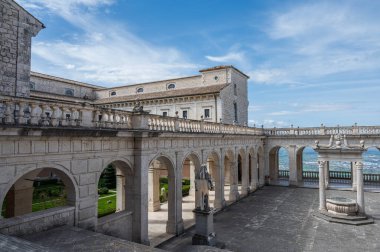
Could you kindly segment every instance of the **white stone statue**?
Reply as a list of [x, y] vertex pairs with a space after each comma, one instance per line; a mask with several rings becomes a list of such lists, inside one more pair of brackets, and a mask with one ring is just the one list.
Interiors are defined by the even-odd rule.
[[212, 184], [211, 177], [207, 170], [207, 166], [208, 165], [205, 164], [201, 165], [200, 171], [196, 174], [195, 179], [196, 202], [196, 209], [203, 210], [201, 211], [206, 211], [210, 210], [209, 203], [209, 190], [213, 190], [213, 186]]

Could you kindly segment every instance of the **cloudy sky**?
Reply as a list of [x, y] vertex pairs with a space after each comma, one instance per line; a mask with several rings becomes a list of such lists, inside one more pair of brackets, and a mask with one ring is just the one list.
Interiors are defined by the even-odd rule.
[[198, 69], [219, 65], [233, 65], [249, 75], [249, 116], [250, 124], [281, 127], [286, 126], [318, 126], [322, 123], [329, 126], [358, 124], [363, 125], [380, 125], [380, 1], [367, 0], [347, 1], [247, 0], [236, 1], [224, 0], [24, 0], [16, 1], [41, 20], [47, 26], [33, 41], [32, 69], [39, 72], [106, 86], [128, 84], [198, 74]]

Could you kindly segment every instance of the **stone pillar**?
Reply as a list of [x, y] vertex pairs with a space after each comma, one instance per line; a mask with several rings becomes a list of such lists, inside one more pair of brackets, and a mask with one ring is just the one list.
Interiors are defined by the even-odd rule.
[[251, 168], [250, 166], [251, 172], [251, 189], [252, 191], [256, 191], [259, 185], [259, 177], [258, 179], [259, 166], [257, 158], [256, 158], [253, 156], [255, 155], [251, 156]]
[[297, 168], [297, 159], [296, 146], [291, 146], [286, 150], [288, 150], [289, 156], [289, 186], [295, 187], [299, 186], [298, 185], [299, 179], [300, 181], [299, 174]]
[[363, 163], [361, 162], [356, 162], [356, 167], [357, 175], [356, 180], [357, 178], [357, 199], [358, 209], [360, 214], [365, 214], [365, 210], [364, 193], [363, 172]]
[[355, 165], [351, 162], [351, 168], [352, 184], [352, 191], [357, 191], [357, 166]]
[[[215, 209], [219, 209], [223, 208], [224, 202], [224, 185], [223, 170], [221, 167], [221, 162], [217, 162], [218, 166], [214, 168], [215, 174], [213, 174], [213, 175], [215, 179], [215, 192], [214, 207]], [[215, 166], [215, 162], [213, 162], [214, 167]], [[223, 180], [223, 184], [222, 182]]]
[[325, 188], [327, 189], [329, 186], [330, 177], [329, 172], [330, 171], [329, 168], [329, 161], [326, 161], [325, 168]]
[[7, 205], [6, 214], [5, 212], [6, 217], [14, 217], [23, 215], [32, 212], [33, 188], [34, 190], [33, 186], [29, 187], [15, 188], [15, 186], [13, 186], [8, 192], [6, 196]]
[[238, 182], [238, 171], [237, 162], [229, 161], [230, 171], [230, 193], [229, 200], [231, 201], [235, 201], [239, 199]]
[[30, 104], [31, 108], [31, 124], [34, 125], [38, 125], [40, 117], [39, 110], [40, 109], [38, 104], [32, 103]]
[[[189, 195], [191, 196], [195, 196], [195, 166], [193, 162], [189, 161], [184, 161], [189, 163], [187, 163], [188, 166], [189, 164], [190, 178], [190, 188]], [[186, 164], [186, 163], [184, 164], [185, 166]]]
[[125, 176], [118, 170], [120, 169], [116, 169], [116, 187], [117, 192], [116, 207], [116, 212], [125, 210]]
[[325, 182], [325, 167], [326, 161], [318, 161], [319, 167], [319, 210], [321, 211], [326, 210], [326, 201]]
[[245, 153], [245, 157], [242, 158], [242, 179], [242, 195], [246, 195], [249, 193], [250, 189], [249, 184], [250, 186], [249, 175], [249, 168], [250, 170], [249, 163], [249, 157], [248, 153]]
[[159, 170], [155, 169], [155, 167], [150, 167], [148, 173], [149, 189], [148, 194], [148, 212], [152, 212], [160, 210], [160, 187], [159, 178], [160, 178], [159, 174]]
[[166, 230], [168, 232], [166, 233], [178, 235], [184, 232], [184, 225], [182, 217], [182, 170], [181, 172], [182, 166], [182, 155], [179, 154], [179, 152], [176, 152], [176, 157], [174, 171], [174, 175], [168, 170], [169, 195], [168, 200], [168, 218]]
[[25, 118], [24, 115], [25, 117], [24, 109], [26, 105], [26, 103], [20, 102], [19, 101], [18, 108], [19, 108], [18, 113], [18, 119], [17, 117], [18, 124], [25, 124], [26, 122]]

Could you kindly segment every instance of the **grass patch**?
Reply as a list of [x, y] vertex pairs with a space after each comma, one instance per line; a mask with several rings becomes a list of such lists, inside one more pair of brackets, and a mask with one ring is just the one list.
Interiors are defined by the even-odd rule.
[[[99, 198], [98, 203], [98, 218], [103, 217], [105, 216], [116, 212], [116, 194], [113, 194], [112, 196], [104, 198]], [[111, 203], [108, 203], [109, 202]]]

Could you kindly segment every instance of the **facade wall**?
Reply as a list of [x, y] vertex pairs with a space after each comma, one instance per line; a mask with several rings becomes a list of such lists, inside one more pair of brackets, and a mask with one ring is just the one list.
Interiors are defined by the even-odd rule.
[[[235, 121], [237, 124], [242, 125], [248, 123], [248, 100], [247, 93], [248, 95], [247, 84], [247, 78], [240, 73], [233, 69], [229, 69], [231, 77], [231, 84], [229, 85], [221, 91], [221, 103], [222, 119], [224, 123], [231, 123]], [[237, 120], [235, 120], [235, 110], [234, 103], [236, 103], [237, 113]], [[235, 84], [236, 86], [236, 92], [235, 89]]]
[[166, 80], [147, 83], [138, 84], [127, 86], [118, 87], [103, 89], [105, 90], [100, 90], [96, 92], [97, 99], [101, 99], [111, 97], [110, 94], [112, 91], [116, 91], [116, 96], [123, 96], [136, 94], [138, 88], [143, 88], [145, 93], [149, 93], [166, 91], [168, 84], [174, 83], [176, 89], [181, 89], [201, 86], [201, 76], [194, 76], [192, 77], [182, 78], [170, 80]]
[[95, 94], [95, 88], [88, 85], [79, 84], [69, 80], [65, 81], [62, 79], [53, 77], [43, 76], [40, 74], [32, 73], [30, 78], [31, 86], [31, 90], [34, 91], [44, 92], [54, 94], [63, 95], [67, 95], [66, 92], [68, 90], [73, 90], [73, 97], [84, 98], [86, 95], [88, 99], [95, 99], [96, 95]]
[[4, 95], [24, 97], [28, 97], [30, 92], [29, 88], [30, 72], [31, 50], [31, 38], [37, 34], [43, 27], [42, 23], [41, 23], [15, 3], [9, 0], [0, 0], [0, 30], [1, 34], [0, 43], [0, 94]]

